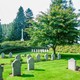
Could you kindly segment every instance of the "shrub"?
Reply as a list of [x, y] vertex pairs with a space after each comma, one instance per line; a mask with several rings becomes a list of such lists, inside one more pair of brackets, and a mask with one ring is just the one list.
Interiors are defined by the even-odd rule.
[[74, 45], [68, 45], [62, 46], [58, 46], [56, 50], [57, 52], [68, 53], [80, 53], [80, 44], [76, 44]]
[[27, 42], [28, 41], [22, 41], [24, 42], [20, 41], [6, 41], [1, 43], [0, 44], [0, 52], [11, 52], [9, 51], [14, 52], [18, 52], [19, 50], [19, 52], [24, 50], [29, 51], [30, 49], [30, 47], [28, 47]]

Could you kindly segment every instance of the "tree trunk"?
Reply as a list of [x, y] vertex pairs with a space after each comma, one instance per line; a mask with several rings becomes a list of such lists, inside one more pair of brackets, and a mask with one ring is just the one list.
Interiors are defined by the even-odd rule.
[[53, 46], [52, 49], [54, 54], [56, 54], [56, 46]]

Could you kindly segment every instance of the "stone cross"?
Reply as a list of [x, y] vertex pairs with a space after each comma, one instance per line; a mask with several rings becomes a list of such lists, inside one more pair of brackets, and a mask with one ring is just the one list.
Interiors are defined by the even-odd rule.
[[3, 67], [4, 66], [0, 65], [0, 80], [3, 80], [3, 74], [2, 76], [3, 72]]
[[24, 41], [23, 33], [23, 29], [21, 29], [21, 41]]
[[68, 59], [68, 69], [73, 70], [75, 71], [76, 69], [76, 62], [72, 57], [69, 61]]
[[40, 61], [40, 54], [38, 54], [36, 55], [37, 61]]
[[45, 54], [44, 56], [45, 60], [48, 60], [48, 54]]
[[16, 59], [20, 60], [21, 58], [20, 54], [19, 54], [17, 55], [16, 55], [15, 59]]
[[51, 55], [51, 60], [54, 60], [55, 58], [55, 54], [53, 52]]
[[61, 54], [58, 53], [57, 55], [57, 59], [61, 59]]
[[12, 58], [12, 52], [10, 52], [9, 55], [10, 58]]
[[4, 59], [5, 55], [2, 51], [1, 56], [2, 59], [3, 57]]
[[12, 76], [20, 76], [21, 74], [21, 64], [20, 60], [16, 59], [12, 62]]
[[28, 70], [34, 70], [34, 60], [31, 56], [27, 61], [28, 65]]

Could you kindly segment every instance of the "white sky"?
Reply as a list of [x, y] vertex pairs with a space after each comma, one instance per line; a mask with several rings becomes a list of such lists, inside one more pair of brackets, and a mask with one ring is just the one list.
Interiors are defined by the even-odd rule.
[[[52, 0], [0, 0], [0, 18], [2, 23], [8, 23], [12, 22], [15, 17], [16, 17], [16, 13], [17, 13], [20, 6], [21, 6], [24, 8], [24, 12], [27, 8], [30, 8], [33, 12], [33, 13], [35, 17], [38, 13], [39, 14], [40, 11], [47, 11], [48, 7], [49, 9], [50, 1]], [[75, 8], [80, 9], [80, 0], [73, 0], [74, 6]]]

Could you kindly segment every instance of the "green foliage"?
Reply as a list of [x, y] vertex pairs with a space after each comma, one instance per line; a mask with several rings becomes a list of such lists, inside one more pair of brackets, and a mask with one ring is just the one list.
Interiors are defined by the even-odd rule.
[[80, 53], [80, 44], [77, 44], [73, 45], [67, 45], [61, 46], [57, 46], [56, 51], [62, 53]]
[[2, 35], [3, 41], [7, 41], [10, 40], [12, 30], [13, 26], [13, 23], [8, 23], [10, 24], [2, 24]]
[[2, 26], [0, 21], [0, 43], [2, 40]]
[[[68, 7], [65, 9], [60, 5], [53, 5], [55, 4], [54, 1], [53, 2], [51, 5], [49, 10], [45, 13], [41, 12], [43, 13], [37, 17], [35, 21], [31, 22], [33, 23], [33, 26], [28, 29], [28, 33], [29, 33], [31, 37], [31, 41], [34, 42], [32, 43], [38, 45], [38, 43], [46, 46], [48, 45], [53, 48], [55, 54], [55, 52], [56, 46], [59, 45], [72, 44], [77, 42], [78, 38], [78, 31], [75, 27], [79, 26], [78, 25], [78, 21], [77, 19], [79, 16], [75, 13], [74, 13], [71, 7]], [[62, 1], [60, 0], [58, 0], [56, 1], [56, 3], [57, 4], [58, 2], [57, 2], [58, 1]], [[60, 4], [61, 4], [63, 3], [59, 2]]]
[[24, 29], [25, 27], [25, 21], [26, 19], [24, 13], [23, 7], [20, 6], [19, 10], [18, 11], [17, 15], [14, 21], [13, 22], [13, 27], [12, 31], [11, 40], [20, 40], [21, 38], [21, 29]]
[[25, 12], [26, 20], [28, 21], [33, 18], [33, 13], [31, 9], [29, 7]]
[[27, 41], [22, 42], [20, 41], [6, 41], [0, 44], [0, 52], [11, 52], [9, 51], [14, 52], [27, 51], [31, 50], [30, 49]]

